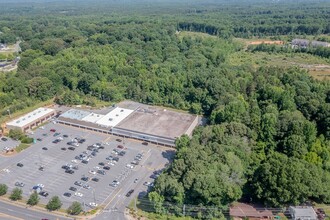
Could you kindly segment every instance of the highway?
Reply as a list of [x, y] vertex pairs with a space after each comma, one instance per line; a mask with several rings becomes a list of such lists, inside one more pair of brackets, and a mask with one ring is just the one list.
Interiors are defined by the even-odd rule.
[[[56, 220], [64, 220], [71, 219], [73, 218], [61, 217], [55, 215], [50, 212], [44, 211], [46, 212], [41, 212], [34, 209], [25, 208], [11, 204], [5, 203], [7, 202], [0, 201], [0, 219], [5, 219], [26, 220], [26, 219], [33, 220], [39, 220], [43, 219]], [[6, 214], [3, 216], [8, 216], [6, 217], [2, 217], [1, 213]]]

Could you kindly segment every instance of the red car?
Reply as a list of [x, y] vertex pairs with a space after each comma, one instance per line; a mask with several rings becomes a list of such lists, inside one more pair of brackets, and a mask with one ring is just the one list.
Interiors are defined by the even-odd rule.
[[56, 130], [54, 129], [50, 129], [50, 132], [56, 132]]
[[125, 146], [119, 145], [118, 144], [117, 148], [123, 149], [124, 147]]

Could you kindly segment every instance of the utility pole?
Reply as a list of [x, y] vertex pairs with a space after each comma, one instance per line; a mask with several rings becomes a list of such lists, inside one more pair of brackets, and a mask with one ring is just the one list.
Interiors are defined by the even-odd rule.
[[183, 216], [185, 216], [185, 203], [183, 206]]

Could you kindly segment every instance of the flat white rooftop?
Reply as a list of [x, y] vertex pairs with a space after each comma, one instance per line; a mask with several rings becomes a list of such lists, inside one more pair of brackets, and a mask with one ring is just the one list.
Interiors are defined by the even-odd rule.
[[45, 116], [50, 113], [55, 111], [54, 109], [44, 108], [39, 108], [19, 118], [14, 120], [7, 123], [7, 125], [19, 127], [21, 127], [21, 128], [36, 120]]
[[90, 114], [80, 120], [85, 121], [95, 123], [103, 117], [105, 116], [105, 115], [94, 113], [90, 113]]
[[96, 124], [106, 127], [113, 127], [120, 123], [123, 120], [133, 112], [133, 110], [117, 107], [111, 111], [107, 114], [105, 115], [97, 121], [96, 120]]

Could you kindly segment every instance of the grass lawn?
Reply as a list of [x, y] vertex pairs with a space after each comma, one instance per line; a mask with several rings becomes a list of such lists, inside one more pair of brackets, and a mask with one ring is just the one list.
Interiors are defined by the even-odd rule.
[[330, 218], [330, 205], [324, 204], [315, 204], [315, 208], [320, 208], [324, 209], [325, 212], [328, 217], [325, 218], [329, 220]]
[[[137, 198], [134, 198], [130, 203], [128, 207], [129, 207], [130, 212], [129, 212], [132, 217], [134, 217], [134, 219], [149, 220], [191, 220], [194, 218], [188, 217], [179, 217], [168, 214], [168, 215], [163, 214], [165, 215], [158, 214], [151, 212], [143, 211], [145, 210], [149, 210], [153, 209], [149, 204], [146, 206], [142, 204], [141, 203]], [[135, 201], [136, 199], [136, 204], [137, 208], [135, 208]]]
[[31, 144], [27, 144], [21, 143], [20, 145], [16, 147], [16, 152], [18, 153], [24, 150], [24, 149], [28, 149], [26, 148], [30, 147]]
[[330, 60], [316, 56], [308, 54], [302, 53], [279, 53], [257, 52], [240, 51], [230, 55], [227, 64], [237, 66], [244, 65], [248, 65], [252, 64], [256, 68], [262, 65], [266, 65], [286, 67], [296, 66], [307, 69], [312, 77], [321, 80], [330, 79]]

